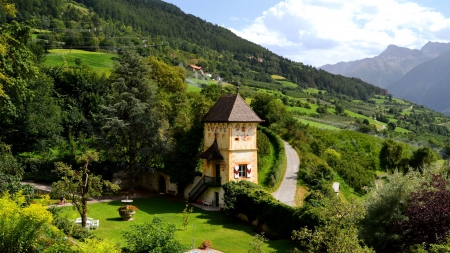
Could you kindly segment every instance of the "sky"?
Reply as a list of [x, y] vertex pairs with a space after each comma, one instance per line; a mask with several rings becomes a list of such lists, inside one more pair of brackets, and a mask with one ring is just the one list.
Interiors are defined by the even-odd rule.
[[275, 53], [291, 60], [318, 67], [327, 64], [333, 64], [343, 61], [350, 61], [377, 56], [391, 44], [412, 49], [419, 49], [429, 41], [438, 42], [450, 42], [450, 1], [446, 0], [282, 0], [220, 0], [198, 0], [194, 1], [182, 0], [163, 0], [177, 6], [184, 12], [198, 17], [208, 22], [222, 26], [230, 30], [239, 36], [262, 46]]

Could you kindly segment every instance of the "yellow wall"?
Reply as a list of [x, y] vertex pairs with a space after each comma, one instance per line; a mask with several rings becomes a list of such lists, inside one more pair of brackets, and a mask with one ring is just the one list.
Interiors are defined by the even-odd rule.
[[[204, 146], [206, 151], [213, 143], [216, 136], [220, 152], [224, 158], [224, 161], [205, 161], [203, 174], [212, 177], [218, 177], [215, 174], [215, 165], [220, 163], [220, 175], [222, 184], [232, 180], [248, 180], [257, 183], [257, 130], [257, 123], [205, 123], [204, 135]], [[234, 178], [234, 167], [241, 164], [251, 165], [252, 174], [252, 178]]]

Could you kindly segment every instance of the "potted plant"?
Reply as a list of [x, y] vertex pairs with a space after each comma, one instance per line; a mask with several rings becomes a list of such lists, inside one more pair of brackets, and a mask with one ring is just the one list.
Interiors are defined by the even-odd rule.
[[211, 248], [212, 244], [210, 240], [206, 240], [204, 241], [200, 244], [199, 249], [207, 249]]
[[125, 205], [118, 208], [119, 214], [123, 220], [132, 220], [132, 216], [135, 214], [138, 209], [136, 206], [130, 205]]

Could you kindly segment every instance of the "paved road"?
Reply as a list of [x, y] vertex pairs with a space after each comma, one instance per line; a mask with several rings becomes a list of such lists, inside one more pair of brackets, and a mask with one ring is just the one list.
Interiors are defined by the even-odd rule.
[[298, 155], [294, 149], [287, 142], [283, 141], [284, 143], [286, 156], [287, 160], [286, 162], [287, 168], [282, 182], [278, 190], [272, 194], [276, 199], [288, 205], [293, 206], [294, 202], [299, 166], [300, 161]]

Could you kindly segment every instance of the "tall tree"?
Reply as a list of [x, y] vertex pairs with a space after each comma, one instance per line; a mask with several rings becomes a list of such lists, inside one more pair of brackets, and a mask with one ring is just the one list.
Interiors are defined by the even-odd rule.
[[397, 168], [400, 164], [403, 154], [404, 145], [395, 141], [391, 139], [389, 139], [384, 142], [379, 155], [380, 161], [380, 168], [384, 170], [393, 170]]
[[109, 159], [122, 163], [124, 172], [128, 180], [130, 190], [134, 190], [134, 183], [136, 178], [140, 172], [161, 166], [163, 154], [167, 153], [171, 146], [171, 137], [169, 131], [169, 125], [164, 115], [157, 107], [155, 102], [156, 98], [155, 94], [157, 86], [150, 78], [151, 69], [148, 62], [135, 53], [130, 51], [124, 51], [121, 56], [111, 75], [113, 93], [110, 97], [107, 105], [104, 109], [104, 124], [102, 128], [103, 140], [108, 153]]
[[184, 192], [185, 187], [189, 184], [197, 173], [202, 161], [196, 157], [202, 151], [203, 137], [203, 124], [201, 121], [204, 116], [212, 105], [212, 101], [197, 93], [189, 93], [183, 104], [174, 104], [174, 108], [178, 108], [179, 114], [172, 124], [175, 143], [174, 142], [174, 147], [165, 157], [163, 171], [170, 176], [171, 182], [176, 183], [178, 188], [178, 193], [181, 197]]
[[74, 209], [76, 209], [82, 218], [82, 226], [86, 227], [87, 211], [87, 201], [92, 197], [101, 196], [104, 187], [108, 187], [112, 190], [115, 191], [119, 189], [117, 185], [113, 184], [108, 181], [102, 179], [102, 177], [91, 173], [88, 168], [91, 162], [98, 161], [98, 153], [93, 151], [87, 151], [78, 158], [78, 162], [85, 163], [82, 167], [77, 170], [72, 168], [72, 167], [61, 162], [56, 163], [56, 172], [61, 175], [61, 180], [52, 184], [52, 192], [56, 194], [69, 197], [72, 202]]

